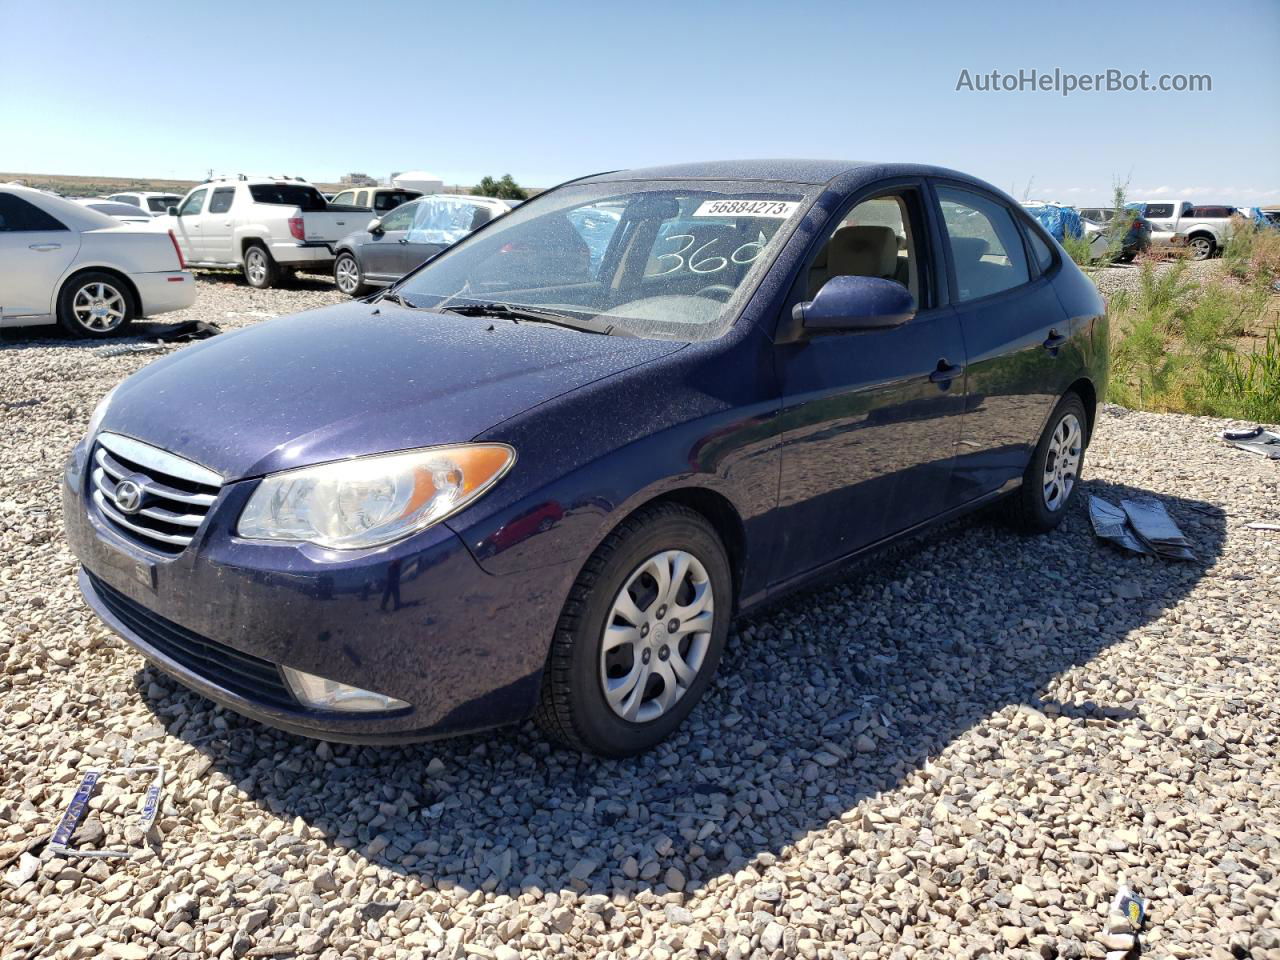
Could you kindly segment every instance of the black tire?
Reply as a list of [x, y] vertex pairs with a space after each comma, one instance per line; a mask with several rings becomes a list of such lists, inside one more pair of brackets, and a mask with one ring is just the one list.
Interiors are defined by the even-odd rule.
[[[619, 525], [590, 557], [572, 588], [557, 625], [543, 678], [540, 702], [534, 717], [545, 733], [569, 747], [606, 756], [621, 757], [646, 751], [670, 735], [686, 718], [711, 682], [725, 642], [733, 605], [732, 578], [724, 546], [710, 523], [698, 512], [669, 502], [643, 509]], [[601, 656], [605, 625], [617, 597], [634, 573], [657, 553], [676, 549], [688, 552], [704, 566], [715, 606], [708, 644], [700, 668], [684, 694], [655, 719], [645, 722], [628, 721], [613, 711], [605, 698], [601, 677]]]
[[[372, 288], [365, 282], [362, 268], [357, 257], [349, 251], [340, 251], [334, 262], [333, 274], [335, 283], [339, 291], [352, 298], [358, 298], [367, 294]], [[350, 279], [354, 275], [354, 285], [350, 285]], [[344, 287], [344, 283], [349, 285], [350, 289]]]
[[[1088, 420], [1083, 401], [1076, 392], [1068, 392], [1057, 404], [1037, 445], [1025, 473], [1020, 488], [1006, 499], [1006, 516], [1015, 528], [1028, 533], [1046, 533], [1057, 527], [1067, 512], [1079, 489], [1088, 439]], [[1069, 417], [1074, 417], [1080, 433], [1074, 478], [1065, 496], [1051, 504], [1045, 480], [1050, 464], [1050, 458], [1055, 438]]]
[[[57, 301], [57, 321], [62, 330], [70, 337], [81, 339], [103, 339], [120, 335], [132, 322], [138, 311], [132, 289], [117, 275], [98, 271], [89, 271], [72, 276], [60, 289]], [[123, 318], [117, 319], [108, 316], [96, 316], [90, 311], [103, 309], [120, 310]], [[91, 324], [110, 323], [106, 329]]]
[[250, 286], [260, 289], [269, 289], [277, 284], [280, 272], [278, 266], [265, 246], [259, 243], [253, 243], [244, 249], [243, 272], [246, 281]]

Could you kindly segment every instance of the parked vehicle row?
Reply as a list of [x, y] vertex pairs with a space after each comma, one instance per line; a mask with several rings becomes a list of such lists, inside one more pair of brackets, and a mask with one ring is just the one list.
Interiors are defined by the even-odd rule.
[[125, 380], [99, 406], [64, 468], [64, 518], [86, 602], [155, 665], [216, 702], [275, 726], [332, 741], [393, 742], [463, 733], [535, 715], [547, 733], [575, 748], [620, 756], [651, 747], [677, 728], [711, 684], [732, 618], [900, 537], [1003, 498], [1012, 521], [1028, 531], [1051, 531], [1070, 508], [1107, 374], [1107, 322], [1099, 291], [1011, 197], [965, 174], [926, 166], [790, 160], [696, 164], [591, 176], [554, 188], [468, 234], [375, 297], [274, 320], [167, 355]]
[[0, 326], [23, 326], [58, 323], [71, 336], [96, 339], [121, 332], [135, 317], [158, 314], [188, 307], [196, 297], [193, 276], [186, 268], [175, 237], [149, 218], [142, 224], [125, 224], [88, 204], [79, 204], [40, 190], [0, 184]]

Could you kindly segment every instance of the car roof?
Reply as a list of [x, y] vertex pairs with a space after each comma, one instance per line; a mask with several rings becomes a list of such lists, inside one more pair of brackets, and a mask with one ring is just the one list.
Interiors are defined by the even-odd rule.
[[594, 182], [664, 180], [774, 181], [800, 184], [823, 185], [842, 177], [852, 177], [860, 181], [899, 176], [931, 176], [968, 182], [989, 190], [997, 189], [977, 178], [951, 169], [924, 164], [911, 163], [806, 159], [749, 159], [701, 162], [618, 170], [585, 177], [576, 182]]

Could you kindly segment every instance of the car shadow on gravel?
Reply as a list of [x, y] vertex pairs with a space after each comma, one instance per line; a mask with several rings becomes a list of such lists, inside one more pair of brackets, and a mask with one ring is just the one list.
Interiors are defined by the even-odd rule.
[[[1019, 537], [986, 515], [954, 524], [735, 625], [717, 682], [680, 733], [647, 755], [624, 761], [585, 757], [548, 745], [532, 725], [398, 749], [331, 746], [275, 731], [214, 707], [148, 666], [137, 673], [137, 688], [170, 733], [193, 744], [202, 755], [190, 762], [219, 773], [287, 823], [298, 817], [330, 844], [428, 885], [512, 893], [532, 889], [632, 895], [643, 889], [692, 891], [762, 855], [772, 855], [843, 817], [867, 829], [885, 829], [876, 812], [858, 813], [860, 802], [922, 776], [925, 763], [1003, 707], [1022, 705], [1084, 723], [1142, 731], [1142, 700], [1052, 699], [1045, 686], [1176, 606], [1220, 555], [1225, 537], [1225, 513], [1201, 501], [1161, 496], [1200, 556], [1196, 562], [1173, 563], [1122, 553], [1094, 540], [1081, 497], [1060, 529], [1046, 537]], [[1001, 757], [1003, 733], [991, 727], [966, 741], [964, 763], [984, 767]], [[1151, 495], [1142, 489], [1091, 481], [1082, 490], [1112, 500]], [[290, 830], [258, 853], [258, 866], [289, 859]], [[207, 809], [197, 789], [178, 815], [195, 827]], [[1048, 759], [1036, 773], [1065, 780]]]

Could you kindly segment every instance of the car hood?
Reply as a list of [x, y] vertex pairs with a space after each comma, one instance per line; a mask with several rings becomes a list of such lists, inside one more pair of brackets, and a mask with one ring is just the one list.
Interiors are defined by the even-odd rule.
[[102, 423], [102, 429], [134, 437], [202, 464], [229, 480], [247, 478], [288, 468], [368, 454], [470, 440], [500, 422], [549, 399], [625, 369], [675, 352], [684, 344], [586, 333], [555, 326], [409, 310], [386, 304], [351, 303], [272, 320], [244, 330], [211, 338], [151, 364], [121, 384]]

